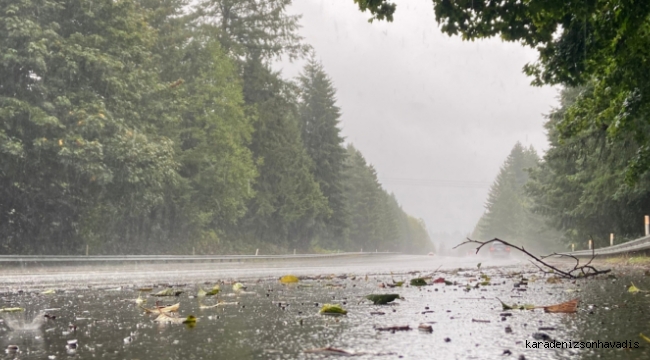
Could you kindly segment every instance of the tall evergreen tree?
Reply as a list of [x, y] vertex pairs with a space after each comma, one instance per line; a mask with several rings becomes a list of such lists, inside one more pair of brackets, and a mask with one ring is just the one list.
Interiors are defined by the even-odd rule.
[[286, 55], [293, 59], [304, 55], [309, 47], [302, 42], [303, 38], [298, 33], [300, 15], [289, 15], [286, 10], [291, 4], [291, 0], [203, 0], [199, 3], [198, 8], [204, 22], [217, 26], [220, 30], [219, 39], [224, 49], [240, 59], [254, 58], [258, 57], [267, 60]]
[[354, 249], [358, 248], [373, 249], [389, 244], [397, 240], [396, 219], [390, 214], [387, 202], [388, 198], [379, 184], [375, 170], [372, 166], [367, 164], [362, 154], [350, 144], [347, 148], [348, 156], [346, 170], [346, 183], [345, 196], [350, 213], [349, 244], [350, 248]]
[[339, 128], [340, 110], [336, 103], [336, 92], [330, 79], [321, 65], [312, 56], [298, 79], [300, 88], [300, 102], [299, 111], [301, 123], [302, 140], [308, 153], [314, 164], [313, 173], [323, 194], [327, 199], [330, 211], [330, 217], [318, 220], [323, 223], [323, 228], [319, 235], [325, 243], [333, 244], [343, 238], [347, 226], [348, 214], [343, 197], [343, 172], [347, 155]]
[[294, 88], [261, 62], [250, 61], [246, 64], [245, 76], [250, 77], [244, 81], [247, 101], [254, 105], [256, 117], [255, 130], [250, 147], [259, 165], [259, 177], [253, 187], [257, 196], [251, 201], [247, 218], [243, 228], [252, 230], [253, 237], [278, 246], [285, 246], [305, 250], [311, 245], [316, 218], [327, 212], [327, 203], [313, 177], [313, 164], [304, 147], [300, 133], [297, 98]]
[[525, 190], [525, 186], [529, 178], [529, 172], [539, 164], [539, 158], [533, 147], [526, 149], [518, 142], [511, 151], [490, 189], [485, 207], [486, 211], [479, 221], [472, 235], [478, 238], [485, 240], [496, 237], [512, 242], [536, 247], [538, 250], [548, 245], [555, 246], [554, 238], [556, 235], [545, 226], [543, 216], [532, 213], [532, 203]]

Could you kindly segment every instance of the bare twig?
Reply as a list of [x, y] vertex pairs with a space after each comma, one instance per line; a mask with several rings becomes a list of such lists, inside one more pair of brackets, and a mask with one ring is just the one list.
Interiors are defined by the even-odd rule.
[[[545, 273], [551, 273], [551, 271], [544, 269], [546, 268], [551, 269], [553, 273], [557, 274], [562, 277], [572, 279], [589, 277], [609, 273], [612, 269], [600, 270], [596, 269], [591, 263], [595, 257], [595, 253], [592, 248], [592, 256], [586, 264], [580, 266], [580, 260], [575, 256], [568, 254], [562, 254], [554, 253], [546, 256], [538, 257], [529, 252], [522, 246], [517, 246], [500, 239], [496, 238], [484, 242], [467, 238], [467, 240], [454, 247], [454, 249], [465, 244], [476, 244], [480, 245], [476, 249], [477, 254], [483, 246], [493, 242], [499, 242], [512, 248], [516, 249], [532, 258], [531, 263]], [[558, 268], [545, 262], [544, 259], [554, 256], [561, 257], [568, 257], [574, 259], [576, 262], [573, 269], [565, 271]]]

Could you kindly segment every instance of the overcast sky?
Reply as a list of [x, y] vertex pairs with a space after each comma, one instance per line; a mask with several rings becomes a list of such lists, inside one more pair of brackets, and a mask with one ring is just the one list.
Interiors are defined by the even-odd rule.
[[[521, 69], [527, 63], [536, 60], [536, 52], [514, 43], [505, 43], [497, 39], [475, 42], [464, 42], [458, 37], [451, 38], [441, 33], [435, 20], [431, 0], [399, 0], [394, 22], [368, 22], [369, 15], [360, 12], [352, 0], [295, 0], [289, 12], [303, 15], [301, 33], [312, 46], [337, 89], [338, 104], [342, 110], [341, 128], [347, 142], [352, 142], [375, 167], [385, 189], [395, 193], [399, 202], [409, 214], [424, 219], [430, 232], [470, 232], [484, 210], [484, 204], [489, 187], [506, 157], [516, 142], [533, 146], [541, 153], [548, 146], [543, 126], [544, 115], [557, 104], [557, 89], [532, 87]], [[303, 63], [281, 65], [286, 77], [296, 76]]]

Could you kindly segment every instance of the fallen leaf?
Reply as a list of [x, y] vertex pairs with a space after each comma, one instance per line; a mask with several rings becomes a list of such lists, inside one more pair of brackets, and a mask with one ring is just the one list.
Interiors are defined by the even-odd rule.
[[435, 284], [440, 283], [444, 283], [446, 282], [444, 278], [440, 277], [436, 279], [432, 282]]
[[184, 292], [180, 290], [176, 290], [172, 288], [167, 288], [165, 289], [160, 291], [154, 294], [151, 295], [154, 296], [161, 297], [166, 296], [179, 296], [179, 295]]
[[509, 305], [500, 300], [501, 299], [495, 298], [500, 301], [504, 310], [532, 310], [536, 308], [534, 305], [527, 304], [519, 305]]
[[299, 282], [299, 278], [293, 275], [286, 275], [280, 278], [280, 283], [284, 284], [297, 283]]
[[399, 298], [399, 294], [370, 294], [372, 295], [367, 295], [366, 298], [371, 301], [376, 305], [383, 305], [393, 301], [398, 298]]
[[203, 288], [199, 287], [199, 291], [197, 293], [197, 297], [213, 296], [219, 293], [220, 289], [220, 287], [217, 283], [217, 285], [214, 285], [212, 289], [209, 291], [205, 291]]
[[238, 282], [234, 284], [233, 285], [232, 287], [234, 291], [239, 291], [244, 290], [247, 288], [241, 283]]
[[140, 305], [146, 302], [146, 299], [143, 299], [140, 295], [139, 293], [138, 298], [135, 299], [135, 303], [138, 305]]
[[320, 310], [319, 312], [322, 314], [327, 315], [344, 315], [348, 312], [344, 309], [338, 304], [324, 304]]
[[13, 312], [22, 312], [26, 310], [23, 308], [17, 307], [13, 307], [15, 308], [4, 308], [0, 309], [0, 312], [8, 312], [6, 313]]
[[196, 323], [197, 320], [195, 316], [193, 315], [188, 315], [182, 323], [191, 326], [189, 327], [193, 327]]
[[646, 336], [642, 333], [639, 334], [641, 338], [647, 342], [649, 342], [650, 344], [650, 338]]
[[548, 306], [543, 306], [544, 311], [550, 313], [573, 313], [577, 312], [577, 307], [579, 300], [578, 298], [574, 299], [566, 302], [554, 305]]
[[427, 285], [426, 281], [422, 278], [413, 278], [415, 279], [411, 279], [410, 284], [412, 286], [425, 286]]
[[178, 324], [185, 324], [188, 328], [193, 328], [196, 324], [197, 319], [194, 315], [190, 315], [186, 317], [180, 317], [176, 314], [172, 314], [162, 313], [153, 322], [163, 323]]
[[139, 307], [144, 310], [148, 313], [163, 314], [177, 312], [180, 306], [180, 303], [176, 303], [176, 304], [168, 306], [157, 306], [156, 308], [152, 309], [145, 308], [141, 306]]
[[641, 291], [640, 289], [636, 287], [632, 282], [631, 285], [628, 289], [628, 292], [631, 293], [637, 293]]
[[54, 294], [57, 292], [53, 289], [49, 289], [47, 290], [46, 290], [42, 292], [41, 291], [41, 295], [49, 295]]

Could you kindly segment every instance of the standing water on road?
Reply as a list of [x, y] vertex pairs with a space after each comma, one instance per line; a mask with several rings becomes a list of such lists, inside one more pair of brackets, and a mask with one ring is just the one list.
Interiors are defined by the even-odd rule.
[[[337, 348], [362, 359], [387, 358], [428, 359], [433, 357], [443, 359], [542, 359], [571, 358], [644, 359], [650, 357], [650, 347], [638, 335], [642, 332], [650, 333], [650, 316], [646, 310], [649, 299], [642, 293], [627, 293], [627, 284], [633, 281], [640, 289], [650, 289], [650, 282], [634, 274], [577, 281], [557, 280], [527, 266], [511, 265], [498, 267], [412, 271], [396, 273], [369, 271], [339, 272], [300, 276], [298, 283], [283, 284], [274, 276], [220, 278], [206, 274], [203, 279], [185, 283], [158, 281], [154, 274], [150, 282], [116, 287], [96, 286], [90, 289], [9, 291], [2, 295], [3, 308], [24, 308], [24, 311], [1, 313], [0, 340], [6, 359], [80, 358], [133, 359], [317, 359], [329, 357]], [[600, 341], [631, 342], [632, 349], [543, 348], [554, 340], [563, 342]], [[541, 308], [530, 310], [504, 309], [498, 299], [509, 305], [547, 306], [580, 298], [577, 314], [547, 313]], [[156, 323], [157, 314], [148, 314], [142, 309], [179, 303], [178, 320]], [[395, 293], [401, 297], [385, 305], [374, 305], [366, 295]], [[339, 316], [322, 315], [318, 312], [324, 304], [339, 304], [348, 314]], [[220, 292], [213, 296], [197, 296], [200, 288], [208, 291], [219, 284]], [[178, 296], [156, 297], [152, 295], [170, 287]], [[179, 323], [190, 315], [197, 317], [195, 325]], [[427, 286], [412, 286], [410, 280], [421, 277]]]

